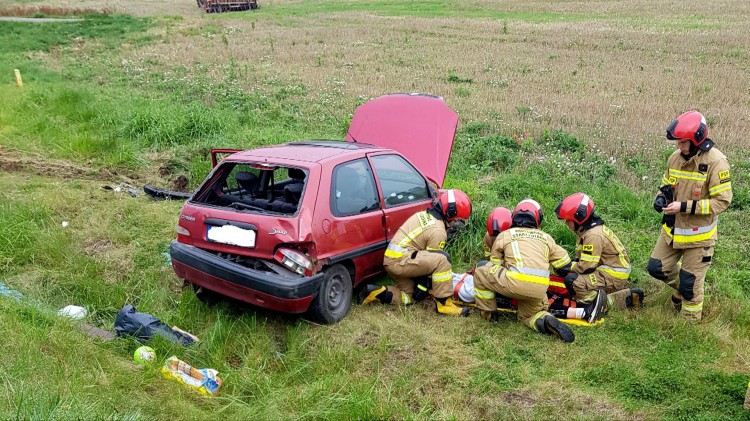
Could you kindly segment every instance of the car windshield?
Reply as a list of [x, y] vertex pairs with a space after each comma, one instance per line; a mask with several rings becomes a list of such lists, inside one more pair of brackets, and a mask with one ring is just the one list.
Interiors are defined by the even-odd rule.
[[195, 197], [196, 202], [235, 209], [240, 211], [263, 212], [268, 212], [292, 215], [297, 213], [305, 188], [307, 177], [306, 171], [300, 168], [277, 166], [271, 166], [248, 163], [225, 162], [218, 167], [214, 176]]

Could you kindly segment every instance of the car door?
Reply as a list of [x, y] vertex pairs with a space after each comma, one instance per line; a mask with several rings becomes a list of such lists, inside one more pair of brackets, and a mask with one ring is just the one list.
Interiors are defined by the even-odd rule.
[[367, 154], [374, 171], [380, 195], [382, 199], [386, 238], [390, 241], [400, 227], [410, 216], [431, 206], [432, 202], [432, 192], [425, 177], [401, 155], [394, 153], [381, 153], [377, 154]]
[[373, 172], [367, 159], [362, 158], [342, 163], [334, 167], [331, 176], [330, 210], [333, 217], [329, 237], [329, 247], [336, 250], [336, 254], [330, 257], [330, 263], [351, 259], [356, 267], [355, 283], [381, 272], [384, 251], [387, 245], [383, 214]]

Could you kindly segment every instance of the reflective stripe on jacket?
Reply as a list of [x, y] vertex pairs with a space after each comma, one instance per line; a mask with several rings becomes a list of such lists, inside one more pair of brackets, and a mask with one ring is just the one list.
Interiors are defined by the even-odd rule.
[[396, 233], [386, 249], [384, 263], [387, 263], [389, 259], [393, 259], [397, 260], [405, 256], [411, 255], [414, 251], [433, 250], [443, 250], [447, 239], [447, 233], [444, 222], [435, 218], [428, 211], [421, 211], [408, 218]]
[[566, 251], [555, 242], [553, 238], [541, 230], [528, 228], [512, 228], [500, 233], [493, 244], [490, 256], [491, 261], [501, 264], [508, 270], [507, 275], [510, 279], [518, 281], [549, 285], [549, 269], [550, 265], [558, 269], [570, 264], [571, 260]]
[[678, 150], [673, 153], [668, 160], [667, 169], [662, 179], [662, 186], [671, 185], [674, 191], [674, 200], [684, 203], [682, 210], [675, 217], [674, 231], [663, 224], [664, 232], [672, 239], [674, 248], [678, 249], [714, 246], [717, 236], [717, 229], [718, 215], [726, 209], [731, 203], [733, 195], [731, 185], [730, 165], [725, 155], [715, 147], [706, 152], [700, 152], [688, 160], [684, 159]]
[[630, 259], [623, 245], [615, 234], [607, 227], [603, 225], [599, 225], [582, 232], [576, 232], [577, 241], [576, 248], [576, 255], [577, 261], [573, 266], [571, 270], [576, 273], [590, 273], [594, 270], [597, 269], [615, 278], [622, 279], [628, 279], [631, 269]]

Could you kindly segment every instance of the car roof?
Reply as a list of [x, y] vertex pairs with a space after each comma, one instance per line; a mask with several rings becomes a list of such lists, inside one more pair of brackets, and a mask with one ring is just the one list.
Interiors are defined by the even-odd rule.
[[261, 147], [242, 151], [232, 155], [230, 160], [236, 160], [261, 162], [266, 161], [277, 164], [283, 164], [295, 161], [307, 163], [318, 163], [337, 156], [346, 155], [362, 156], [367, 152], [382, 151], [387, 149], [369, 144], [330, 140], [305, 140], [300, 141]]

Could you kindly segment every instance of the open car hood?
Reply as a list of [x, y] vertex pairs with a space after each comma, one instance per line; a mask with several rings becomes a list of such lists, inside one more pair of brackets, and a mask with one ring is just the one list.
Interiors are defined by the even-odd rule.
[[422, 94], [399, 93], [378, 97], [358, 107], [355, 111], [346, 139], [348, 141], [371, 144], [392, 149], [398, 151], [416, 166], [423, 174], [438, 184], [441, 188], [445, 177], [458, 122], [458, 115], [446, 105], [441, 97]]

